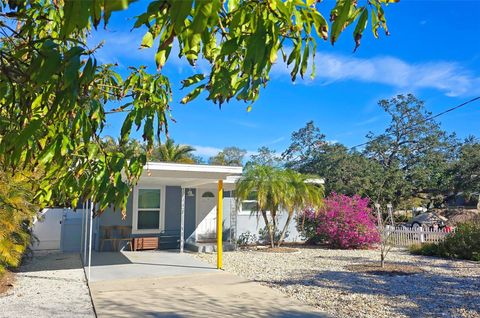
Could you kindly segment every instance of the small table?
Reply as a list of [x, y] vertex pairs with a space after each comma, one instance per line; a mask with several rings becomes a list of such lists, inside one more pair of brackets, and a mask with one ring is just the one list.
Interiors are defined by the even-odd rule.
[[135, 237], [137, 238], [133, 238], [133, 249], [134, 251], [141, 250], [145, 250], [158, 249], [158, 244], [159, 238], [157, 237]]

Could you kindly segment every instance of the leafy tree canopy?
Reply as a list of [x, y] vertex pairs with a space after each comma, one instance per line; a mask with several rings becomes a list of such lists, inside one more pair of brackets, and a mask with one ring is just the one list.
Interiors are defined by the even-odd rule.
[[448, 191], [449, 180], [447, 172], [458, 144], [455, 135], [448, 136], [440, 127], [439, 123], [431, 119], [431, 113], [425, 110], [424, 102], [418, 99], [413, 94], [399, 95], [389, 100], [379, 100], [379, 106], [391, 117], [391, 121], [384, 133], [377, 135], [371, 133], [367, 136], [369, 140], [364, 151], [366, 156], [382, 166], [382, 176], [375, 200], [380, 201], [398, 202], [403, 199], [418, 195], [431, 199], [435, 196]]
[[459, 148], [458, 159], [452, 167], [450, 171], [454, 181], [455, 193], [464, 193], [469, 197], [475, 194], [478, 198], [477, 208], [480, 209], [480, 140], [473, 137], [468, 137], [465, 141]]
[[334, 192], [350, 195], [357, 194], [370, 197], [373, 202], [392, 203], [398, 206], [409, 207], [423, 204], [438, 205], [443, 203], [448, 196], [461, 192], [472, 193], [478, 190], [478, 176], [480, 172], [477, 160], [478, 140], [471, 139], [461, 144], [454, 135], [448, 135], [425, 109], [424, 102], [410, 94], [399, 95], [391, 99], [379, 101], [379, 106], [390, 116], [390, 123], [383, 133], [377, 135], [372, 133], [367, 134], [368, 140], [363, 150], [350, 149], [341, 144], [328, 142], [325, 136], [313, 122], [308, 122], [304, 127], [292, 134], [292, 143], [283, 154], [286, 166], [301, 172], [317, 174], [324, 178], [327, 193]]
[[283, 165], [282, 159], [281, 156], [277, 155], [275, 150], [271, 149], [267, 147], [263, 146], [258, 149], [256, 153], [250, 156], [250, 160], [246, 163], [246, 166], [253, 165], [268, 166], [279, 167]]
[[209, 158], [209, 164], [213, 165], [232, 166], [243, 166], [243, 160], [247, 152], [246, 150], [235, 147], [227, 147], [214, 156]]
[[369, 160], [360, 153], [354, 150], [350, 150], [342, 144], [329, 142], [325, 139], [327, 138], [311, 120], [302, 128], [297, 131], [292, 133], [291, 144], [282, 155], [286, 162], [286, 167], [305, 173], [317, 174], [325, 179], [325, 185], [326, 193], [334, 192], [349, 195], [358, 194], [364, 196], [368, 196], [373, 195], [373, 190], [376, 189], [378, 177], [380, 173], [380, 166]]
[[[0, 159], [4, 166], [16, 171], [28, 165], [41, 169], [46, 166], [45, 175], [34, 200], [41, 204], [51, 203], [54, 197], [60, 201], [76, 205], [80, 198], [90, 198], [97, 202], [99, 213], [110, 204], [125, 208], [128, 194], [140, 175], [145, 164], [153, 149], [155, 137], [168, 132], [168, 121], [172, 97], [169, 79], [160, 73], [149, 73], [144, 67], [132, 68], [127, 76], [120, 76], [113, 65], [98, 63], [94, 54], [99, 48], [88, 47], [86, 41], [88, 34], [102, 23], [106, 26], [114, 11], [128, 10], [130, 0], [0, 0], [0, 144]], [[195, 65], [200, 56], [211, 64], [208, 74], [196, 74], [182, 81], [184, 87], [195, 87], [181, 101], [187, 103], [206, 91], [208, 99], [220, 104], [233, 98], [251, 103], [258, 98], [260, 90], [269, 81], [269, 73], [279, 54], [291, 67], [292, 81], [298, 74], [303, 77], [312, 61], [319, 38], [335, 43], [347, 26], [354, 25], [353, 36], [357, 48], [369, 20], [375, 37], [381, 27], [388, 33], [383, 6], [396, 0], [336, 0], [328, 21], [317, 8], [325, 5], [313, 0], [212, 1], [208, 0], [151, 0], [143, 13], [136, 17], [131, 27], [145, 29], [145, 35], [138, 45], [142, 47], [151, 47], [159, 40], [155, 58], [159, 72], [167, 61], [174, 41], [180, 46], [180, 56]], [[112, 112], [127, 112], [120, 133], [121, 147], [128, 142], [132, 130], [141, 130], [147, 153], [126, 155], [117, 149], [107, 149], [100, 137], [108, 116]], [[115, 102], [116, 109], [109, 109], [110, 102]]]

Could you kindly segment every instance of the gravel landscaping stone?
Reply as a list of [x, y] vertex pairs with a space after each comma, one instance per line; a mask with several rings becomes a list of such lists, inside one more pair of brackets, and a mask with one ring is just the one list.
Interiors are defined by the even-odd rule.
[[[411, 255], [408, 251], [399, 249], [392, 250], [387, 257], [387, 262], [417, 266], [423, 270], [419, 273], [408, 275], [375, 275], [349, 270], [349, 266], [357, 264], [373, 265], [379, 262], [379, 250], [335, 250], [315, 248], [301, 248], [299, 253], [268, 253], [256, 251], [240, 251], [224, 253], [224, 268], [241, 276], [280, 290], [285, 293], [336, 317], [480, 317], [480, 264], [475, 262], [453, 260]], [[196, 254], [195, 257], [214, 264], [216, 260], [216, 254]]]
[[5, 293], [0, 295], [0, 317], [34, 317], [38, 318], [49, 317], [95, 317], [81, 262], [78, 254], [49, 253], [36, 255], [19, 268], [19, 272], [15, 274], [15, 280], [12, 288]]

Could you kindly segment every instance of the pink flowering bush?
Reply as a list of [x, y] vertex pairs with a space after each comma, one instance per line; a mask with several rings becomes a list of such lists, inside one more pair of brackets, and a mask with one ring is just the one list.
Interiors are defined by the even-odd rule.
[[[329, 245], [335, 248], [351, 249], [356, 248], [368, 248], [380, 241], [380, 237], [375, 224], [375, 219], [370, 208], [368, 206], [369, 200], [356, 195], [352, 197], [340, 194], [332, 193], [329, 197], [324, 200], [324, 205], [316, 214], [309, 210], [304, 211], [305, 223], [308, 226], [302, 231], [307, 240], [320, 241]], [[316, 232], [312, 233], [311, 229], [312, 225], [316, 225]]]

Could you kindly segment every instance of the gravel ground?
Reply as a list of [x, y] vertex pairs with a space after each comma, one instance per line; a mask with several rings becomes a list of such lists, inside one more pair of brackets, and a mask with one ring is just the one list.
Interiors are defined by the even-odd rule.
[[78, 254], [48, 253], [50, 254], [37, 255], [23, 265], [15, 276], [14, 286], [4, 294], [0, 295], [0, 317], [34, 317], [38, 318], [49, 317], [95, 317], [89, 293], [84, 274]]
[[[316, 248], [301, 248], [299, 253], [268, 253], [257, 251], [240, 251], [224, 253], [224, 268], [241, 276], [280, 290], [287, 294], [337, 317], [480, 317], [480, 263], [450, 260], [412, 255], [403, 250], [391, 250], [386, 261], [418, 265], [424, 272], [406, 276], [381, 276], [350, 271], [346, 267], [353, 264], [379, 264], [379, 251], [371, 250], [332, 250]], [[195, 254], [198, 258], [214, 264], [216, 260], [216, 254]]]

